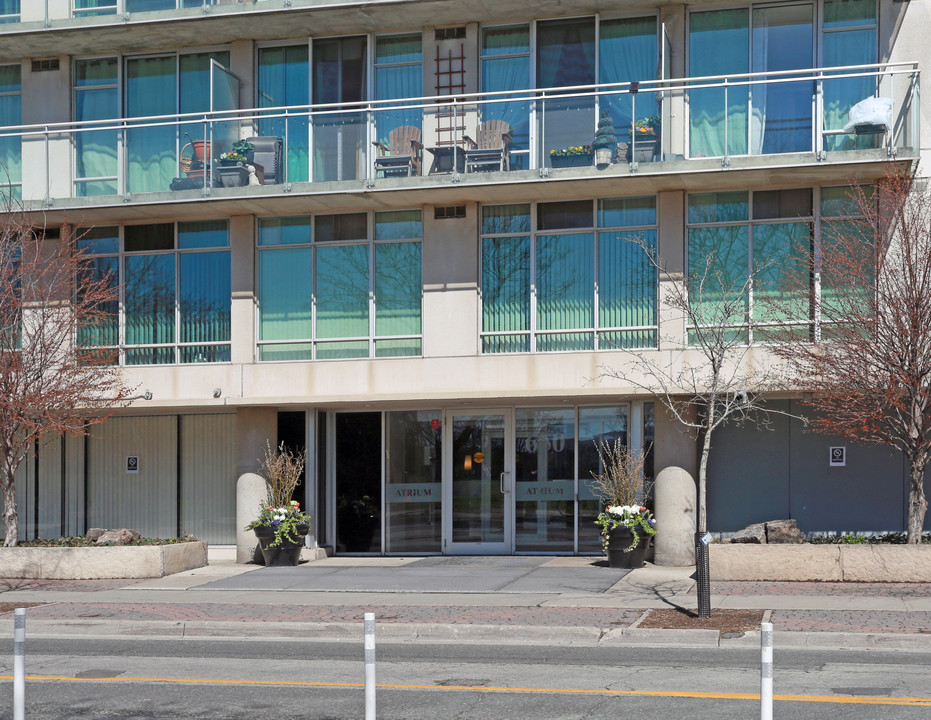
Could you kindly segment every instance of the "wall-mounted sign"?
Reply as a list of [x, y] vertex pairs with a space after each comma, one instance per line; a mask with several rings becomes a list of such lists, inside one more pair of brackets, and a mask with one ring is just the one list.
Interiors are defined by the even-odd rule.
[[440, 421], [438, 418], [434, 418], [432, 419], [431, 420], [431, 429], [435, 430], [440, 429]]
[[139, 473], [139, 456], [126, 456], [126, 473]]
[[829, 467], [846, 467], [846, 447], [841, 447], [830, 447], [829, 463]]
[[473, 459], [475, 463], [480, 464], [484, 461], [485, 457], [483, 453], [479, 452], [478, 452], [473, 455]]

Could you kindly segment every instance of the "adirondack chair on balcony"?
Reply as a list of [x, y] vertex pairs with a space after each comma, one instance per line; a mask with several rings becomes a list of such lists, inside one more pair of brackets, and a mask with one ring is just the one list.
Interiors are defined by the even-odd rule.
[[476, 140], [468, 136], [463, 137], [468, 146], [464, 151], [466, 172], [495, 170], [502, 171], [509, 170], [509, 145], [512, 140], [511, 129], [508, 123], [502, 120], [497, 119], [484, 121], [480, 123], [476, 133]]
[[373, 141], [373, 145], [378, 149], [378, 155], [374, 161], [377, 176], [380, 171], [383, 177], [388, 177], [420, 175], [423, 146], [421, 142], [421, 130], [415, 126], [405, 125], [396, 128], [389, 133], [387, 146], [379, 141]]

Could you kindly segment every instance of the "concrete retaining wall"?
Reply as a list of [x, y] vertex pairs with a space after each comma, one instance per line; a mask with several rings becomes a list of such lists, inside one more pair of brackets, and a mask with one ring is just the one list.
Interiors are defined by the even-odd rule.
[[28, 548], [0, 548], [0, 578], [59, 579], [149, 578], [163, 576], [207, 565], [207, 542], [199, 541], [166, 545], [134, 546]]
[[834, 581], [865, 582], [931, 582], [931, 546], [885, 545], [822, 545], [800, 544], [796, 545], [712, 544], [710, 548], [710, 573], [712, 581]]

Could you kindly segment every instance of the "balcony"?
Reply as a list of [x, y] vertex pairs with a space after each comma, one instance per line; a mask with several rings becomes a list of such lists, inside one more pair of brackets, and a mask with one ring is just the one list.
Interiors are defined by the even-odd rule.
[[[217, 67], [210, 112], [4, 128], [0, 135], [0, 147], [21, 147], [21, 184], [12, 160], [13, 188], [31, 209], [105, 206], [303, 194], [450, 188], [450, 199], [465, 186], [537, 183], [561, 179], [660, 176], [681, 178], [682, 174], [788, 168], [792, 182], [797, 168], [917, 158], [919, 146], [919, 72], [916, 63], [889, 64], [441, 97], [408, 98], [351, 104], [238, 109], [233, 106], [239, 80]], [[589, 150], [601, 117], [613, 126], [613, 138], [600, 162]], [[242, 165], [225, 166], [220, 159], [240, 138], [251, 138], [253, 146]], [[851, 108], [874, 97], [881, 114], [851, 122]]]
[[[96, 18], [105, 22], [110, 21], [123, 22], [138, 14], [151, 17], [150, 13], [159, 13], [162, 17], [191, 16], [191, 9], [203, 14], [216, 10], [222, 11], [224, 5], [229, 6], [240, 4], [240, 0], [72, 0], [66, 3], [35, 0], [20, 0], [18, 8], [16, 3], [8, 4], [5, 12], [0, 15], [0, 23], [5, 24], [40, 23], [47, 28], [69, 18], [69, 11], [71, 18]], [[252, 0], [256, 2], [266, 2], [269, 0]], [[17, 27], [3, 29], [16, 31]]]

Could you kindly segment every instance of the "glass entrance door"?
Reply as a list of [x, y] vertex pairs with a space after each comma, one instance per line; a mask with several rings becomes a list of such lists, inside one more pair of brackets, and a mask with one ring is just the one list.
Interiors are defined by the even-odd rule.
[[502, 410], [489, 412], [449, 413], [445, 427], [447, 435], [443, 442], [446, 479], [445, 483], [444, 522], [445, 552], [449, 554], [508, 554], [512, 552], [513, 484], [513, 424], [510, 413]]

